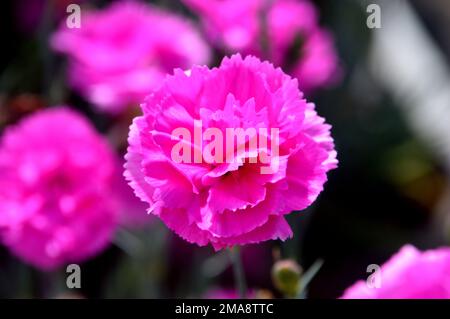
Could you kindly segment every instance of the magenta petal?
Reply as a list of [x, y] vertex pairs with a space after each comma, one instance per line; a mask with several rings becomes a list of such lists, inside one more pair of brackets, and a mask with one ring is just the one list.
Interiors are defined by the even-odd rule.
[[237, 245], [241, 245], [254, 243], [258, 243], [263, 241], [279, 239], [283, 241], [293, 236], [292, 231], [290, 227], [284, 218], [280, 216], [270, 216], [268, 220], [265, 224], [261, 226], [248, 233], [239, 236], [222, 239], [220, 239], [217, 241], [213, 241], [212, 246], [217, 250]]

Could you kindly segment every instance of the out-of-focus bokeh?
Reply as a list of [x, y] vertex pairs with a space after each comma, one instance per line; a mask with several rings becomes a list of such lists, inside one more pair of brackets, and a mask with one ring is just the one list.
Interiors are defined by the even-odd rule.
[[[215, 11], [194, 0], [138, 1], [121, 7], [123, 1], [19, 0], [2, 2], [0, 6], [0, 30], [2, 41], [0, 64], [0, 132], [3, 136], [26, 118], [59, 105], [65, 105], [76, 111], [108, 145], [115, 158], [107, 161], [118, 165], [111, 177], [111, 196], [117, 201], [115, 230], [106, 248], [80, 261], [82, 283], [80, 289], [66, 288], [66, 266], [43, 270], [21, 259], [6, 242], [0, 248], [0, 297], [149, 298], [177, 297], [230, 298], [237, 297], [229, 257], [226, 251], [216, 252], [210, 247], [201, 248], [183, 241], [165, 227], [158, 219], [146, 214], [146, 206], [138, 201], [122, 177], [123, 156], [126, 150], [128, 129], [134, 116], [139, 114], [139, 102], [175, 68], [189, 69], [194, 64], [217, 66], [223, 57], [232, 53], [255, 54], [274, 63], [292, 76], [297, 76], [308, 100], [315, 103], [318, 113], [331, 124], [339, 161], [339, 168], [331, 172], [324, 190], [313, 205], [304, 211], [288, 215], [295, 237], [283, 243], [274, 241], [244, 246], [241, 251], [250, 297], [281, 297], [272, 277], [274, 263], [280, 259], [295, 259], [301, 267], [300, 273], [321, 262], [321, 266], [308, 285], [307, 298], [338, 298], [355, 280], [367, 278], [367, 265], [382, 264], [405, 244], [410, 243], [421, 249], [450, 245], [450, 4], [447, 0], [374, 0], [310, 1], [297, 11], [281, 6], [275, 10], [264, 9], [262, 15], [251, 15], [258, 1], [237, 1], [238, 5], [220, 6], [219, 0]], [[81, 8], [81, 28], [69, 29], [66, 24], [69, 4], [79, 4]], [[367, 24], [369, 4], [379, 4], [381, 28], [370, 28]], [[5, 226], [0, 210], [0, 230]], [[143, 6], [136, 12], [127, 6]], [[7, 175], [0, 169], [0, 180]]]

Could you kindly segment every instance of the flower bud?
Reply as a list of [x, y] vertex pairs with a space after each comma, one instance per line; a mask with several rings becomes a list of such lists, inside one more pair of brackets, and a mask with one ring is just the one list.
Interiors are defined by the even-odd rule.
[[275, 287], [281, 292], [285, 295], [289, 297], [295, 297], [298, 293], [300, 286], [300, 282], [302, 271], [301, 267], [293, 260], [287, 259], [278, 261], [274, 265], [272, 271], [272, 277]]

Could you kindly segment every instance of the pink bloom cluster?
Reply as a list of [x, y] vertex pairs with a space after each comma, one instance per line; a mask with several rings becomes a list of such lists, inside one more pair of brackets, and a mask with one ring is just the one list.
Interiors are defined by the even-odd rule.
[[111, 195], [111, 184], [116, 167], [116, 159], [106, 143], [84, 118], [65, 107], [56, 107], [39, 112], [32, 115], [6, 130], [0, 144], [0, 239], [13, 253], [32, 265], [44, 270], [51, 270], [66, 263], [81, 261], [99, 252], [108, 244], [115, 229], [117, 206]]
[[[298, 78], [300, 87], [304, 91], [309, 91], [335, 82], [340, 72], [338, 59], [330, 33], [319, 26], [317, 9], [309, 0], [212, 0], [208, 1], [200, 0], [183, 0], [193, 11], [199, 14], [209, 38], [215, 46], [230, 52], [239, 52], [245, 55], [250, 54], [266, 58], [273, 62], [276, 66], [281, 66], [292, 75]], [[291, 59], [295, 59], [293, 64]]]
[[[170, 228], [187, 241], [203, 246], [211, 243], [215, 249], [273, 239], [286, 239], [293, 234], [284, 216], [294, 210], [301, 210], [309, 206], [319, 195], [327, 178], [326, 173], [337, 166], [336, 154], [330, 132], [330, 126], [316, 113], [314, 105], [303, 99], [296, 80], [291, 78], [273, 65], [250, 56], [242, 59], [240, 55], [235, 55], [230, 58], [224, 58], [219, 68], [193, 67], [189, 73], [177, 69], [173, 75], [168, 76], [159, 90], [150, 95], [142, 105], [143, 115], [135, 119], [130, 129], [125, 176], [138, 197], [149, 204], [149, 212], [157, 216]], [[270, 154], [270, 140], [266, 147], [259, 145], [257, 149], [252, 149], [248, 139], [236, 144], [233, 155], [237, 160], [231, 163], [181, 162], [173, 161], [171, 152], [178, 141], [172, 134], [174, 129], [182, 127], [194, 131], [194, 121], [202, 120], [203, 129], [218, 128], [224, 132], [228, 128], [279, 128], [279, 142], [278, 169], [270, 174], [261, 174], [260, 163], [250, 163], [249, 159], [261, 153]], [[244, 163], [239, 163], [238, 158], [244, 159]]]
[[410, 245], [406, 245], [380, 268], [380, 288], [369, 288], [365, 281], [359, 281], [346, 290], [342, 298], [347, 299], [446, 299], [450, 298], [450, 248], [446, 247], [422, 252]]
[[203, 41], [200, 35], [189, 22], [180, 17], [145, 4], [131, 1], [116, 2], [103, 10], [82, 12], [82, 27], [70, 29], [63, 23], [60, 28], [52, 37], [52, 45], [54, 49], [69, 56], [69, 82], [90, 101], [105, 111], [113, 112], [119, 112], [131, 104], [139, 104], [148, 93], [159, 86], [166, 73], [171, 73], [176, 68], [188, 69], [194, 64], [206, 64], [209, 59], [209, 48]]

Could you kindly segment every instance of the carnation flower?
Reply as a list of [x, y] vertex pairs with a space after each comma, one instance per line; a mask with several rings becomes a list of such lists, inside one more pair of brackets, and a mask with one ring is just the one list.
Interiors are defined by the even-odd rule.
[[450, 298], [450, 248], [446, 247], [422, 252], [410, 245], [406, 245], [388, 261], [383, 265], [379, 271], [379, 287], [369, 288], [365, 281], [359, 281], [347, 289], [342, 298], [347, 299], [446, 299]]
[[315, 6], [309, 0], [212, 0], [208, 1], [198, 0], [183, 0], [191, 9], [199, 15], [209, 39], [215, 46], [232, 53], [237, 52], [245, 55], [250, 54], [267, 58], [277, 66], [281, 66], [289, 73], [299, 79], [300, 88], [304, 91], [311, 91], [317, 88], [333, 84], [340, 75], [339, 62], [330, 33], [319, 26], [318, 21], [318, 13]]
[[0, 227], [0, 240], [16, 255], [26, 262], [44, 270], [50, 270], [71, 262], [79, 262], [95, 255], [108, 245], [115, 229], [116, 205], [111, 196], [111, 184], [117, 162], [106, 143], [84, 118], [65, 107], [56, 107], [35, 113], [24, 119], [18, 124], [6, 130], [0, 144]]
[[172, 72], [174, 67], [189, 68], [194, 64], [203, 64], [208, 62], [209, 56], [209, 49], [192, 24], [180, 17], [145, 4], [128, 1], [115, 3], [102, 10], [94, 11], [83, 11], [81, 28], [68, 29], [64, 22], [52, 38], [52, 44], [55, 50], [67, 54], [69, 58], [69, 80], [72, 86], [80, 92], [90, 101], [105, 111], [113, 112], [119, 112], [131, 104], [140, 103], [149, 92], [159, 86], [166, 73]]
[[[219, 68], [194, 67], [188, 72], [177, 70], [165, 79], [160, 89], [151, 94], [141, 106], [143, 115], [135, 119], [130, 129], [125, 176], [138, 197], [149, 204], [149, 212], [157, 216], [172, 230], [187, 241], [203, 246], [211, 243], [215, 249], [275, 239], [285, 239], [293, 235], [284, 216], [292, 211], [305, 209], [314, 201], [322, 190], [329, 170], [335, 168], [337, 163], [333, 140], [330, 135], [330, 126], [316, 113], [314, 105], [303, 99], [296, 80], [291, 78], [273, 65], [250, 56], [242, 59], [240, 55], [235, 55], [230, 58], [224, 58]], [[237, 139], [226, 136], [230, 129], [246, 131], [248, 135]], [[217, 140], [221, 135], [225, 140], [221, 144]], [[188, 140], [191, 133], [196, 141]]]

